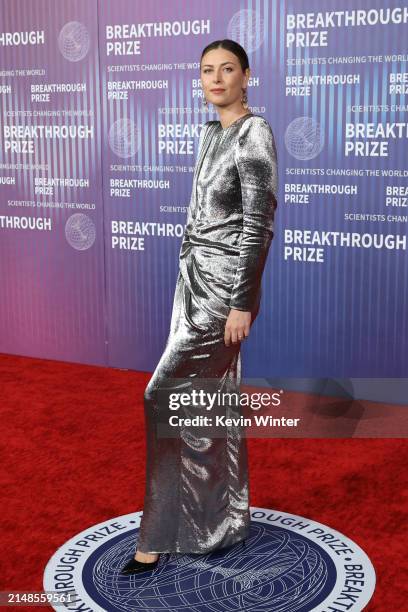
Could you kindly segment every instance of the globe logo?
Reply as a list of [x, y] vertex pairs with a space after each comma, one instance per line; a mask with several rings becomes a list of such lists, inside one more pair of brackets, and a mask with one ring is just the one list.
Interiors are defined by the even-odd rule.
[[162, 609], [188, 612], [201, 609], [198, 604], [206, 602], [209, 610], [218, 603], [218, 610], [254, 610], [265, 612], [280, 610], [287, 612], [300, 609], [301, 605], [320, 603], [334, 584], [336, 577], [333, 564], [328, 556], [322, 554], [318, 547], [306, 542], [302, 536], [294, 537], [272, 527], [254, 524], [251, 529], [251, 534], [246, 548], [240, 543], [226, 550], [202, 555], [180, 554], [174, 553], [163, 555], [153, 584], [149, 586], [146, 576], [139, 574], [130, 579], [120, 575], [119, 571], [135, 541], [135, 537], [120, 538], [96, 558], [90, 560], [84, 571], [95, 590], [96, 598], [104, 609], [115, 610], [159, 610], [157, 603], [152, 608], [150, 602], [154, 596], [164, 604]]
[[85, 213], [75, 213], [68, 218], [65, 225], [65, 235], [68, 243], [75, 249], [80, 251], [89, 249], [94, 243], [96, 235], [96, 230], [93, 222]]
[[[270, 612], [320, 612], [327, 609], [339, 609], [344, 600], [344, 586], [349, 572], [358, 570], [362, 576], [358, 596], [347, 602], [350, 612], [360, 612], [370, 600], [375, 588], [375, 572], [370, 560], [361, 548], [346, 536], [320, 523], [304, 517], [263, 508], [251, 508], [251, 520], [250, 533], [244, 546], [242, 542], [204, 554], [179, 553], [175, 552], [161, 553], [155, 571], [131, 575], [121, 575], [121, 568], [134, 554], [137, 543], [141, 512], [117, 517], [93, 526], [71, 538], [50, 559], [44, 571], [44, 589], [50, 591], [75, 592], [75, 604], [80, 608], [127, 612], [140, 610], [182, 612], [229, 612], [233, 611]], [[345, 549], [342, 555], [337, 554], [340, 547]]]
[[284, 139], [287, 151], [295, 158], [301, 160], [310, 160], [317, 156], [323, 148], [324, 144], [324, 135], [317, 121], [312, 118], [304, 116], [294, 119], [288, 126], [285, 132]]
[[238, 41], [246, 50], [249, 53], [251, 53], [259, 48], [263, 44], [265, 36], [264, 21], [258, 12], [248, 9], [243, 9], [234, 14], [230, 20], [227, 27], [228, 38]]
[[113, 153], [120, 157], [125, 158], [132, 157], [137, 152], [139, 145], [137, 128], [134, 122], [129, 118], [122, 118], [113, 123], [110, 128], [108, 138], [110, 147]]
[[58, 44], [60, 51], [65, 58], [66, 59], [72, 62], [76, 62], [82, 60], [88, 53], [90, 45], [90, 40], [87, 28], [81, 23], [77, 21], [72, 21], [65, 24], [59, 33]]

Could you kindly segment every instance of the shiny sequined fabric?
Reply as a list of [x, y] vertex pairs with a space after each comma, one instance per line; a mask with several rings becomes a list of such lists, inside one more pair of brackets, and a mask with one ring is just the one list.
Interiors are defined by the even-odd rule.
[[[241, 379], [240, 343], [226, 346], [224, 342], [225, 323], [231, 308], [251, 312], [251, 326], [258, 313], [261, 295], [261, 279], [273, 234], [274, 213], [277, 203], [277, 154], [272, 130], [264, 118], [251, 113], [241, 117], [225, 129], [219, 121], [208, 121], [201, 130], [198, 155], [186, 228], [180, 251], [180, 268], [176, 285], [169, 336], [163, 353], [144, 394], [146, 434], [146, 485], [144, 509], [136, 548], [143, 552], [173, 552], [204, 553], [234, 544], [248, 536], [250, 523], [247, 448], [244, 430], [239, 426], [226, 426], [222, 437], [205, 435], [205, 428], [181, 427], [178, 437], [159, 436], [159, 426], [175, 413], [169, 409], [169, 394], [200, 387], [200, 380], [211, 380], [219, 391], [238, 392]], [[242, 412], [239, 405], [220, 408], [232, 417], [238, 417]], [[203, 415], [203, 408], [189, 406], [189, 416]]]

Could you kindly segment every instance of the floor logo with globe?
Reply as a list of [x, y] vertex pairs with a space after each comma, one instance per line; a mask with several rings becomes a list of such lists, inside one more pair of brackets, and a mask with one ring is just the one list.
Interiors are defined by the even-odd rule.
[[328, 612], [350, 610], [354, 612], [364, 610], [374, 591], [376, 578], [374, 569], [367, 555], [358, 545], [343, 534], [308, 518], [269, 509], [251, 507], [251, 530], [245, 546], [241, 543], [206, 554], [162, 553], [155, 570], [132, 575], [121, 575], [120, 570], [134, 554], [142, 512], [121, 516], [93, 526], [74, 536], [56, 551], [47, 564], [44, 574], [44, 590], [70, 594], [72, 604], [67, 604], [67, 609], [73, 609], [136, 612], [142, 611], [213, 612], [249, 611], [254, 612]]

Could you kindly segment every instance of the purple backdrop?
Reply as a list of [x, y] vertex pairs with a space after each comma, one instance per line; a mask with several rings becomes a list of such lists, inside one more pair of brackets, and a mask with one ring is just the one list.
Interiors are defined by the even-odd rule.
[[[201, 49], [212, 40], [228, 37], [240, 41], [248, 51], [252, 73], [248, 94], [251, 109], [270, 120], [278, 148], [280, 188], [274, 239], [265, 273], [262, 311], [242, 352], [246, 377], [402, 377], [407, 375], [407, 290], [406, 139], [406, 56], [404, 50], [408, 13], [395, 2], [358, 2], [309, 0], [241, 2], [148, 1], [117, 0], [113, 2], [55, 2], [8, 0], [1, 2], [0, 60], [1, 112], [0, 187], [1, 351], [152, 371], [161, 355], [168, 332], [181, 237], [190, 195], [200, 125], [217, 114], [202, 110], [198, 66]], [[73, 127], [72, 135], [44, 137], [11, 134], [11, 128], [43, 125]], [[16, 217], [37, 220], [35, 229], [16, 228]], [[86, 91], [51, 91], [57, 84]], [[50, 184], [64, 178], [74, 185], [55, 185], [49, 194]], [[23, 37], [26, 32], [34, 33], [28, 45]], [[39, 226], [50, 221], [50, 230]], [[47, 117], [35, 111], [51, 111]], [[390, 23], [375, 23], [381, 17]]]

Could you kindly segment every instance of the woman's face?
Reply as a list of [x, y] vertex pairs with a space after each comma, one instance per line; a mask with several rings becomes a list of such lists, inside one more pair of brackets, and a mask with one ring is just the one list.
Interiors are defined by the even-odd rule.
[[249, 77], [249, 68], [243, 73], [238, 57], [230, 51], [220, 48], [208, 51], [202, 58], [200, 76], [204, 95], [207, 101], [217, 106], [224, 107], [229, 106], [241, 101], [242, 94], [242, 90], [247, 88]]

